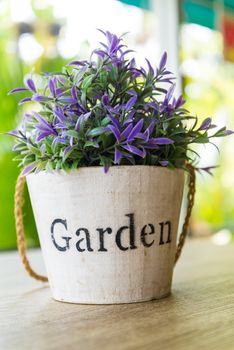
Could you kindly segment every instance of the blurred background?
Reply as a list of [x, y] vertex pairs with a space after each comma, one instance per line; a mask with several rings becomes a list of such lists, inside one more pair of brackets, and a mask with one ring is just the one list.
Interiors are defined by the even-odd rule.
[[[145, 65], [144, 57], [148, 57], [155, 67], [164, 49], [168, 51], [169, 59], [169, 68], [174, 71], [178, 79], [177, 93], [182, 92], [187, 101], [186, 108], [199, 118], [212, 117], [215, 124], [220, 126], [227, 125], [229, 129], [234, 129], [234, 0], [122, 0], [65, 0], [0, 0], [0, 132], [9, 131], [17, 125], [22, 114], [31, 105], [17, 106], [20, 97], [13, 95], [7, 96], [7, 92], [16, 86], [22, 86], [26, 76], [32, 73], [37, 74], [42, 71], [59, 71], [64, 64], [75, 58], [86, 58], [92, 49], [97, 46], [101, 37], [96, 28], [112, 31], [118, 35], [127, 32], [126, 40], [130, 46], [136, 50], [137, 64]], [[214, 146], [202, 147], [202, 158], [199, 163], [200, 166], [220, 165], [214, 172], [214, 177], [207, 175], [198, 176], [196, 202], [191, 225], [191, 236], [208, 237], [218, 244], [226, 244], [234, 240], [234, 137], [214, 141], [220, 149], [220, 155]], [[14, 225], [13, 206], [14, 186], [19, 170], [16, 163], [12, 161], [12, 140], [10, 136], [0, 135], [0, 250], [16, 248], [16, 238]], [[25, 219], [27, 242], [29, 246], [37, 246], [38, 242], [35, 225], [27, 193], [25, 199]]]

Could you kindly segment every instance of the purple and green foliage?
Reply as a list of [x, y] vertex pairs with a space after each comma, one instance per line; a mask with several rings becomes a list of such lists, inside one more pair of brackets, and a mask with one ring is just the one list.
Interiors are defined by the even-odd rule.
[[147, 69], [137, 67], [134, 58], [128, 59], [128, 55], [133, 52], [123, 44], [122, 38], [108, 32], [101, 31], [105, 38], [105, 42], [101, 43], [101, 48], [96, 49], [92, 52], [90, 60], [74, 61], [70, 63], [60, 72], [44, 74], [44, 87], [39, 89], [33, 78], [27, 79], [25, 87], [13, 89], [10, 93], [28, 91], [31, 96], [21, 100], [19, 104], [30, 103], [39, 103], [41, 107], [39, 112], [33, 111], [24, 115], [21, 127], [8, 133], [16, 138], [14, 149], [17, 154], [16, 159], [20, 161], [20, 165], [23, 169], [23, 174], [44, 170], [73, 169], [84, 166], [103, 166], [106, 172], [111, 165], [154, 165], [175, 168], [183, 168], [186, 162], [193, 163], [197, 154], [191, 148], [191, 144], [202, 143], [209, 143], [211, 138], [228, 135], [232, 132], [223, 128], [210, 134], [210, 130], [215, 127], [209, 117], [199, 125], [196, 117], [190, 115], [188, 111], [182, 107], [185, 102], [181, 96], [177, 99], [173, 96], [175, 87], [173, 74], [166, 68], [167, 55], [164, 53], [157, 68], [152, 66], [146, 59]]

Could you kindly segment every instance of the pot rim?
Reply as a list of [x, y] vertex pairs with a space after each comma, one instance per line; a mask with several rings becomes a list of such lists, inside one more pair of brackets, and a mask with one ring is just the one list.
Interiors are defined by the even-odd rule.
[[97, 170], [101, 170], [105, 176], [106, 175], [107, 175], [114, 171], [120, 171], [130, 169], [133, 171], [137, 169], [141, 169], [160, 170], [165, 172], [169, 172], [173, 171], [179, 173], [184, 173], [185, 171], [184, 169], [180, 168], [176, 168], [172, 169], [167, 167], [151, 165], [116, 165], [110, 166], [110, 167], [107, 173], [104, 173], [104, 169], [102, 165], [98, 166], [88, 166], [80, 167], [76, 169], [70, 169], [66, 172], [65, 170], [61, 169], [57, 170], [53, 170], [49, 172], [45, 170], [43, 170], [37, 173], [31, 173], [27, 175], [26, 174], [26, 178], [38, 175], [46, 175], [44, 174], [53, 175], [67, 175], [77, 173], [81, 171], [91, 172]]

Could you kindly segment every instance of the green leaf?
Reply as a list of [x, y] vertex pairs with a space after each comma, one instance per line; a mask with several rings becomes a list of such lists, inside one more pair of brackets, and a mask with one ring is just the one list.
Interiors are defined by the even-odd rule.
[[209, 139], [207, 135], [203, 135], [196, 137], [193, 142], [198, 143], [208, 143], [209, 141]]
[[68, 130], [67, 132], [66, 130], [66, 135], [69, 136], [76, 138], [80, 137], [79, 136], [79, 133], [75, 130]]
[[113, 66], [110, 72], [110, 76], [111, 80], [116, 81], [118, 77], [118, 68], [115, 66]]
[[56, 163], [55, 169], [57, 170], [61, 169], [62, 165], [62, 160], [58, 160]]
[[39, 161], [37, 166], [35, 170], [37, 173], [37, 171], [41, 171], [45, 169], [48, 161], [46, 160], [42, 161]]
[[71, 170], [72, 169], [74, 170], [78, 168], [79, 160], [75, 160], [75, 162], [74, 160], [71, 166]]
[[87, 102], [86, 101], [86, 92], [84, 89], [81, 94], [81, 101], [84, 107], [85, 105], [86, 107]]
[[91, 84], [94, 76], [93, 74], [90, 75], [85, 77], [82, 83], [81, 87], [83, 91], [87, 91]]
[[49, 160], [48, 159], [46, 166], [45, 165], [45, 170], [48, 172], [50, 172], [54, 170], [53, 163]]
[[39, 156], [41, 156], [41, 151], [37, 148], [28, 143], [28, 147], [31, 152]]
[[84, 148], [91, 147], [95, 147], [99, 146], [98, 142], [92, 141], [86, 141], [84, 145]]
[[109, 167], [112, 165], [112, 160], [110, 158], [103, 156], [100, 155], [100, 165], [104, 166], [105, 168], [106, 166]]
[[75, 73], [73, 80], [74, 84], [77, 85], [83, 77], [85, 75], [86, 71], [86, 69], [79, 69], [78, 72]]
[[219, 129], [216, 133], [211, 136], [213, 137], [221, 137], [226, 136], [225, 131], [226, 131], [226, 127], [222, 127], [224, 128]]
[[63, 152], [62, 158], [62, 162], [65, 162], [68, 157], [69, 159], [69, 157], [73, 151], [75, 147], [76, 146], [71, 147], [71, 148], [68, 152], [67, 151], [65, 155], [65, 149]]
[[106, 117], [102, 119], [101, 122], [101, 126], [105, 126], [104, 127], [108, 125], [110, 122], [110, 118], [108, 117]]
[[99, 76], [100, 81], [103, 86], [105, 86], [107, 83], [108, 73], [104, 71], [101, 71], [100, 75]]
[[106, 127], [99, 127], [95, 128], [89, 131], [87, 135], [89, 136], [93, 136], [92, 137], [100, 135], [107, 131]]

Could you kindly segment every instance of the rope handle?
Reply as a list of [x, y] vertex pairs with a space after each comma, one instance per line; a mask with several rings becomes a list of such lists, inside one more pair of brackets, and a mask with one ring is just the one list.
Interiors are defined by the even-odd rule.
[[[14, 210], [15, 219], [16, 227], [17, 241], [18, 249], [20, 257], [25, 269], [29, 276], [39, 281], [45, 282], [49, 281], [47, 277], [36, 273], [32, 268], [26, 254], [25, 233], [24, 229], [23, 216], [23, 192], [26, 180], [25, 176], [19, 176], [16, 183], [14, 202], [15, 203]], [[187, 163], [186, 167], [188, 171], [189, 175], [189, 188], [187, 198], [187, 210], [185, 219], [179, 239], [175, 256], [175, 265], [178, 260], [181, 254], [184, 245], [188, 230], [189, 222], [192, 210], [194, 204], [195, 188], [195, 170], [193, 166]]]
[[187, 209], [185, 218], [181, 234], [180, 234], [178, 242], [176, 251], [174, 265], [177, 262], [181, 254], [185, 241], [188, 232], [189, 222], [191, 215], [194, 202], [196, 187], [196, 179], [195, 168], [190, 164], [186, 164], [186, 167], [188, 171], [189, 177], [188, 189], [187, 200]]
[[29, 275], [31, 277], [39, 281], [45, 282], [49, 281], [47, 277], [36, 273], [32, 268], [30, 264], [26, 254], [25, 235], [23, 219], [23, 192], [25, 184], [26, 179], [25, 176], [19, 176], [16, 183], [15, 193], [14, 200], [14, 211], [16, 228], [17, 240], [18, 249], [20, 257], [25, 269]]

